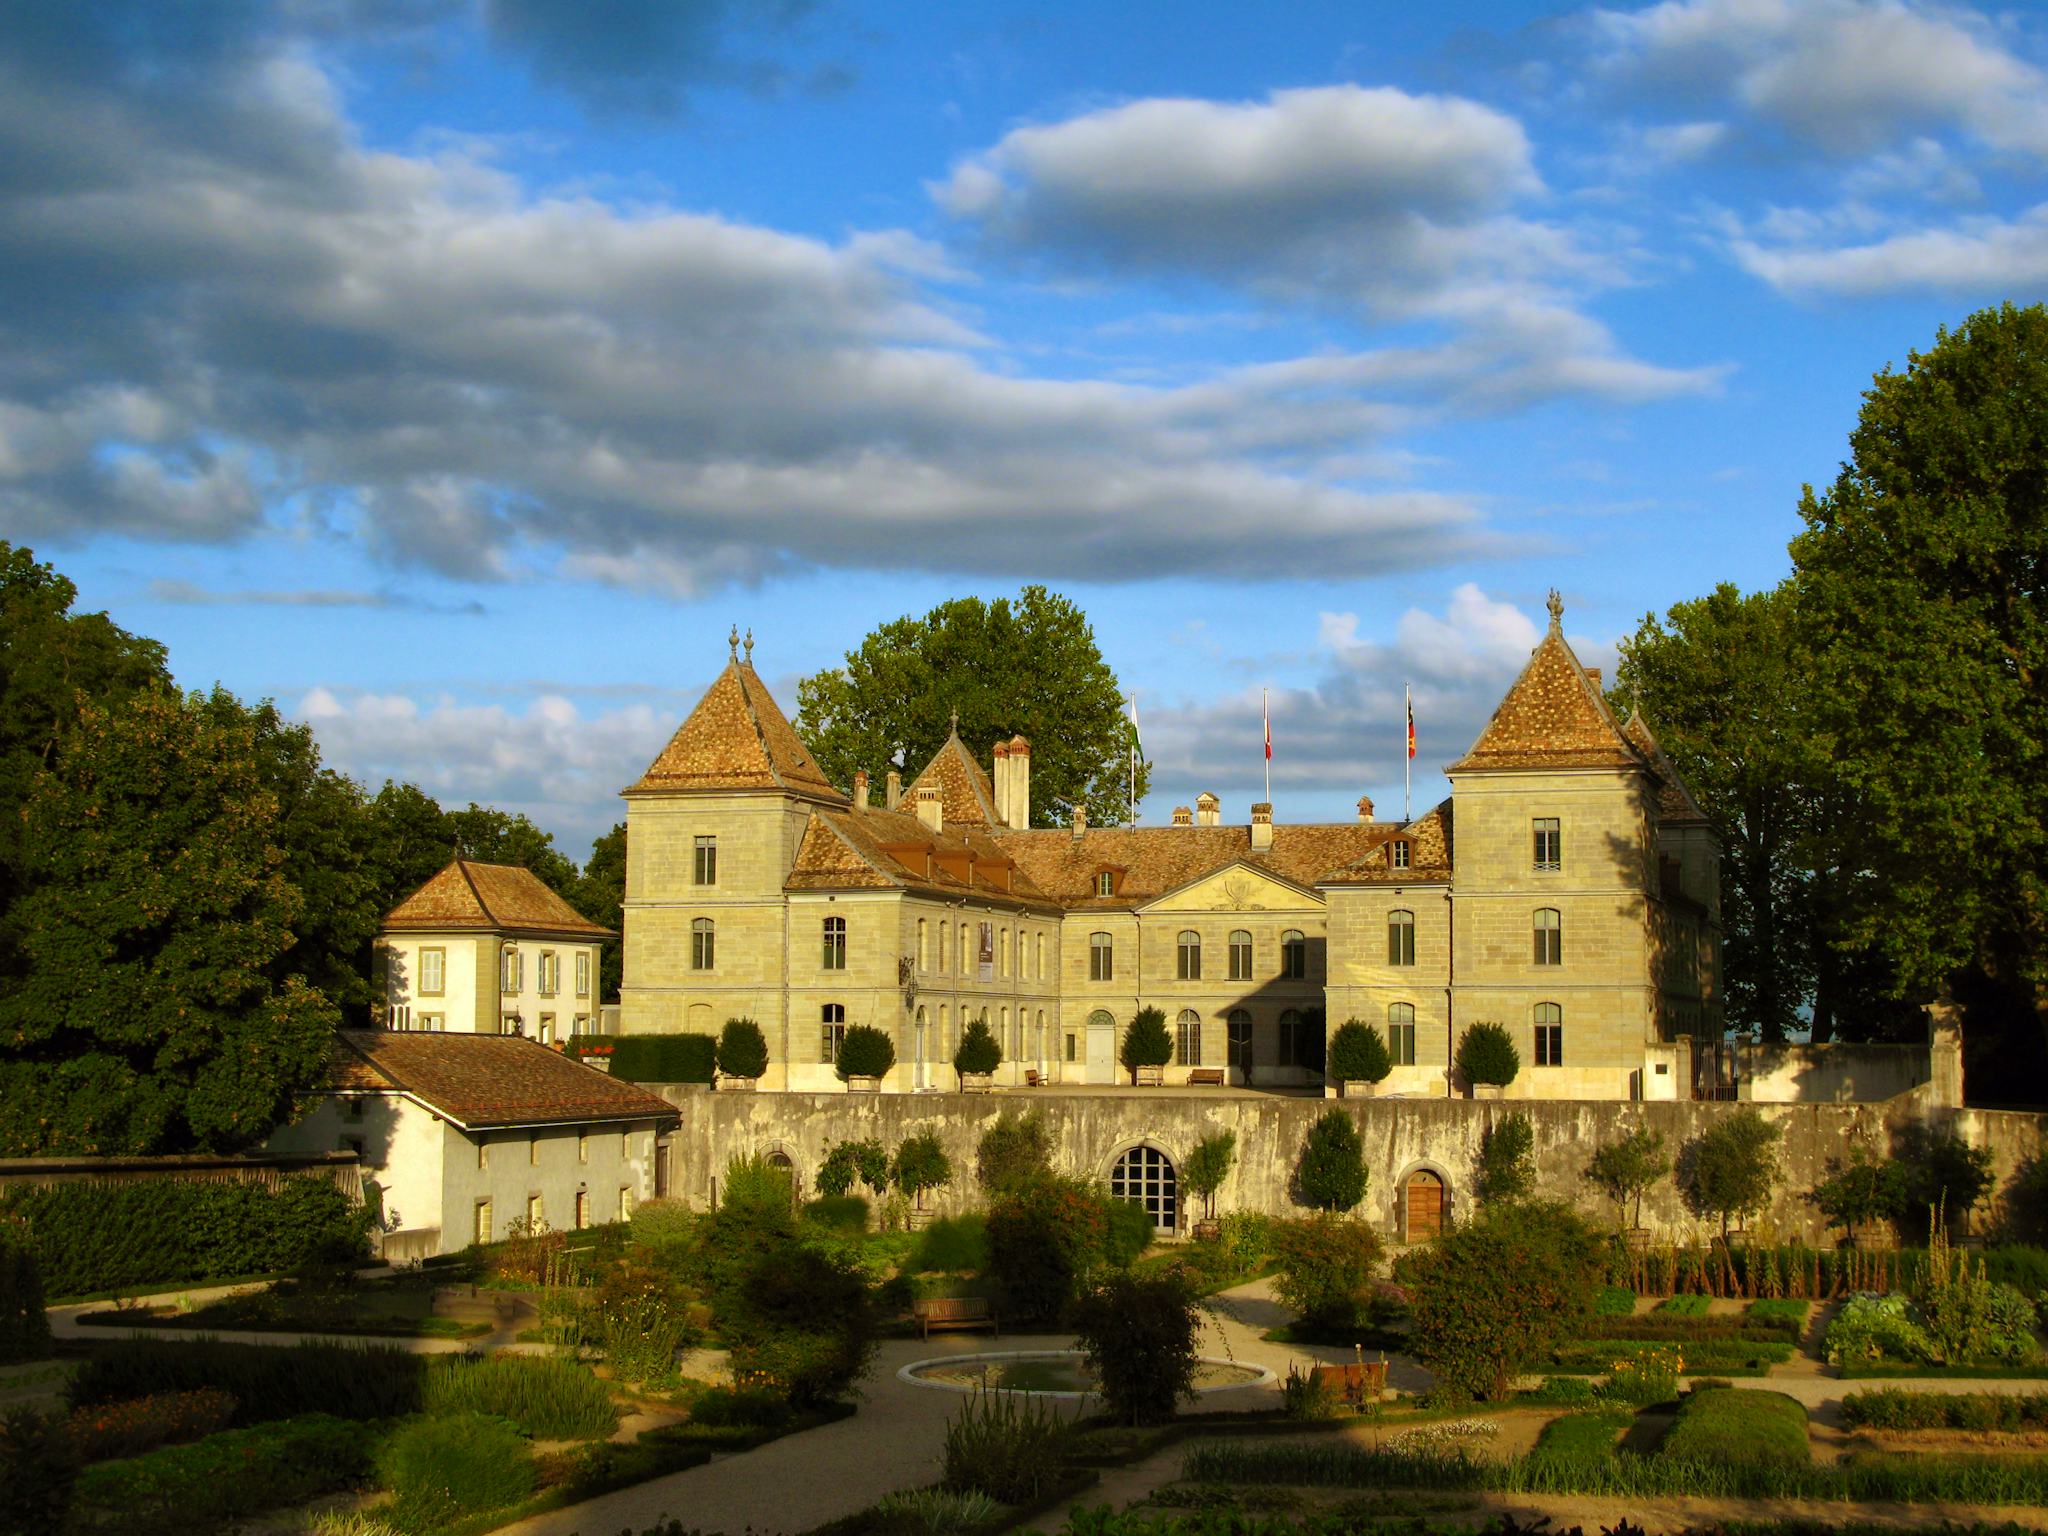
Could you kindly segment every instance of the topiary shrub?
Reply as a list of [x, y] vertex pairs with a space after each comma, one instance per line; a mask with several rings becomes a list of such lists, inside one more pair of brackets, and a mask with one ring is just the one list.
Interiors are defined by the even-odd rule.
[[1379, 1236], [1363, 1222], [1324, 1213], [1313, 1217], [1272, 1223], [1265, 1242], [1279, 1270], [1274, 1282], [1275, 1294], [1312, 1329], [1350, 1330], [1361, 1325], [1371, 1296], [1373, 1281], [1383, 1250]]
[[819, 1167], [815, 1182], [820, 1193], [830, 1198], [848, 1195], [857, 1179], [879, 1196], [889, 1185], [889, 1156], [879, 1139], [868, 1138], [856, 1141], [842, 1141], [832, 1145]]
[[412, 1419], [395, 1428], [376, 1457], [378, 1481], [395, 1494], [393, 1515], [401, 1528], [422, 1530], [449, 1524], [475, 1513], [505, 1508], [523, 1501], [534, 1491], [535, 1470], [525, 1441], [507, 1420], [472, 1412]]
[[1764, 1209], [1781, 1177], [1775, 1147], [1781, 1133], [1779, 1125], [1764, 1120], [1754, 1109], [1745, 1109], [1715, 1124], [1689, 1146], [1685, 1185], [1686, 1201], [1697, 1213], [1719, 1216], [1724, 1241], [1733, 1218], [1747, 1218]]
[[936, 1132], [926, 1128], [906, 1138], [899, 1146], [890, 1169], [890, 1179], [895, 1188], [921, 1210], [926, 1192], [942, 1187], [952, 1179], [952, 1164]]
[[1618, 1219], [1640, 1227], [1643, 1194], [1671, 1171], [1671, 1160], [1665, 1152], [1663, 1133], [1641, 1126], [1620, 1141], [1597, 1148], [1583, 1174], [1616, 1205]]
[[984, 1191], [992, 1196], [1000, 1195], [1050, 1173], [1052, 1137], [1042, 1114], [1036, 1109], [1020, 1116], [1005, 1109], [982, 1135], [976, 1150], [976, 1176]]
[[1330, 1043], [1328, 1054], [1328, 1077], [1338, 1081], [1381, 1082], [1391, 1073], [1391, 1055], [1378, 1029], [1353, 1017], [1340, 1026]]
[[765, 1075], [769, 1062], [768, 1046], [764, 1034], [757, 1023], [747, 1016], [727, 1019], [718, 1039], [716, 1050], [716, 1068], [721, 1075], [743, 1079], [757, 1079]]
[[1527, 1116], [1516, 1112], [1507, 1116], [1486, 1130], [1477, 1162], [1477, 1192], [1482, 1203], [1502, 1203], [1524, 1198], [1534, 1190], [1536, 1175], [1533, 1153], [1533, 1128]]
[[1004, 1059], [1001, 1047], [986, 1021], [977, 1017], [970, 1020], [964, 1030], [953, 1060], [956, 1071], [960, 1076], [993, 1074]]
[[1518, 1076], [1520, 1064], [1519, 1054], [1507, 1030], [1497, 1022], [1481, 1021], [1468, 1027], [1459, 1041], [1455, 1057], [1456, 1067], [1468, 1084], [1506, 1087]]
[[0, 1229], [0, 1364], [39, 1359], [50, 1352], [50, 1334], [44, 1306], [39, 1266], [33, 1252], [12, 1234]]
[[1084, 1294], [1073, 1307], [1072, 1320], [1078, 1343], [1096, 1375], [1104, 1405], [1112, 1417], [1134, 1426], [1171, 1420], [1181, 1398], [1193, 1401], [1200, 1317], [1191, 1292], [1179, 1274], [1169, 1271], [1143, 1277], [1127, 1272], [1112, 1273]]
[[1155, 1007], [1144, 1007], [1137, 1012], [1125, 1033], [1120, 1052], [1120, 1062], [1131, 1073], [1134, 1086], [1139, 1068], [1163, 1067], [1172, 1059], [1174, 1047], [1163, 1011]]
[[846, 1030], [840, 1045], [836, 1065], [838, 1076], [843, 1080], [854, 1077], [879, 1078], [886, 1076], [895, 1063], [895, 1049], [889, 1036], [878, 1028], [866, 1025], [853, 1025]]
[[611, 1042], [610, 1068], [612, 1076], [637, 1083], [710, 1083], [714, 1077], [717, 1044], [710, 1035], [685, 1033], [616, 1036]]
[[1320, 1117], [1310, 1129], [1295, 1175], [1294, 1198], [1298, 1204], [1319, 1210], [1348, 1211], [1364, 1201], [1369, 1175], [1364, 1161], [1362, 1139], [1350, 1114], [1334, 1108]]

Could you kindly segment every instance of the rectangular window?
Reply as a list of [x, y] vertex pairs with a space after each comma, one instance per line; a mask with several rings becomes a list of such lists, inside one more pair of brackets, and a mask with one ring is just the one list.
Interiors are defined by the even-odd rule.
[[551, 1012], [539, 1014], [539, 1042], [545, 1045], [552, 1045], [556, 1043], [556, 1031], [557, 1015]]
[[1410, 867], [1410, 844], [1405, 840], [1395, 840], [1390, 847], [1390, 861], [1392, 869], [1405, 870]]
[[1393, 1065], [1415, 1065], [1416, 1027], [1413, 1023], [1400, 1024], [1390, 1024], [1388, 1046]]
[[1064, 1060], [1069, 1063], [1077, 1062], [1077, 1036], [1071, 1032], [1064, 1035]]
[[1306, 977], [1307, 961], [1307, 942], [1304, 934], [1297, 930], [1288, 930], [1281, 935], [1282, 979], [1302, 979]]
[[1231, 933], [1229, 940], [1229, 979], [1235, 981], [1250, 980], [1252, 976], [1253, 956], [1252, 938], [1247, 930], [1236, 930]]
[[347, 1124], [360, 1124], [364, 1116], [364, 1098], [359, 1095], [352, 1095], [342, 1099], [343, 1119]]
[[825, 970], [844, 970], [846, 966], [846, 920], [839, 917], [825, 918], [823, 925], [823, 948], [822, 965]]
[[501, 989], [508, 993], [516, 993], [523, 990], [523, 954], [514, 947], [504, 951], [502, 956], [501, 977]]
[[1011, 954], [1011, 935], [1009, 929], [1002, 929], [999, 938], [999, 975], [1005, 978], [1010, 976]]
[[1559, 818], [1538, 818], [1533, 820], [1533, 867], [1539, 871], [1557, 871], [1561, 869], [1561, 827]]
[[632, 1194], [630, 1186], [620, 1186], [618, 1193], [618, 1216], [621, 1221], [629, 1219], [632, 1213]]
[[531, 1193], [527, 1200], [527, 1225], [529, 1233], [539, 1232], [544, 1228], [545, 1222], [543, 1196], [537, 1193]]
[[474, 1241], [479, 1244], [492, 1242], [493, 1232], [492, 1206], [489, 1198], [477, 1200], [475, 1207], [473, 1231]]
[[411, 1006], [401, 1004], [393, 1007], [391, 1011], [391, 1029], [402, 1031], [412, 1030], [413, 1026], [413, 1016]]
[[445, 1016], [441, 1014], [419, 1014], [417, 1018], [417, 1028], [422, 1031], [431, 1032], [441, 1032], [445, 1030]]
[[577, 1141], [578, 1158], [579, 1164], [587, 1164], [589, 1160], [589, 1145], [587, 1133], [579, 1133]]
[[476, 1143], [477, 1161], [476, 1166], [479, 1171], [486, 1171], [489, 1167], [489, 1144], [487, 1140], [480, 1137]]
[[1177, 980], [1201, 980], [1201, 943], [1199, 933], [1193, 929], [1180, 932], [1177, 943]]
[[694, 859], [693, 884], [700, 886], [715, 886], [717, 882], [717, 848], [715, 836], [697, 836], [694, 840]]
[[419, 994], [423, 996], [438, 996], [443, 994], [445, 987], [445, 948], [424, 948], [419, 951]]
[[1114, 980], [1113, 941], [1108, 933], [1095, 933], [1090, 938], [1090, 979], [1097, 982]]
[[501, 1015], [501, 1033], [505, 1035], [518, 1035], [523, 1032], [521, 1015], [516, 1013]]
[[1389, 913], [1388, 934], [1388, 965], [1393, 966], [1413, 966], [1415, 962], [1415, 930], [1414, 913], [1404, 910], [1397, 910]]
[[715, 926], [712, 920], [707, 918], [692, 919], [692, 970], [711, 971], [715, 965]]
[[928, 969], [928, 924], [925, 918], [918, 918], [916, 929], [916, 966], [919, 973]]
[[589, 1199], [587, 1190], [579, 1189], [575, 1195], [575, 1208], [574, 1221], [576, 1230], [583, 1230], [589, 1226]]
[[529, 1132], [529, 1166], [537, 1166], [540, 1140], [537, 1134]]
[[587, 998], [590, 994], [591, 955], [588, 951], [576, 951], [574, 963], [575, 995], [579, 998]]
[[1537, 1066], [1553, 1067], [1562, 1066], [1562, 1024], [1538, 1024], [1535, 1029], [1535, 1062]]
[[573, 1016], [572, 1032], [578, 1036], [589, 1034], [590, 1015], [579, 1013]]
[[537, 970], [538, 990], [542, 996], [554, 996], [558, 987], [558, 960], [554, 951], [542, 951], [538, 957]]
[[821, 1014], [821, 1063], [835, 1064], [846, 1032], [845, 1006], [835, 1003], [822, 1005]]
[[1044, 980], [1044, 935], [1041, 933], [1034, 936], [1034, 978], [1040, 980]]

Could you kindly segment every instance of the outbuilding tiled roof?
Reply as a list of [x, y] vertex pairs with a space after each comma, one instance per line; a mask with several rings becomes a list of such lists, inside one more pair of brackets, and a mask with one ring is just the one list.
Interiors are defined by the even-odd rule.
[[1644, 758], [1624, 737], [1599, 688], [1571, 651], [1555, 615], [1548, 631], [1469, 752], [1446, 771], [1453, 773], [1490, 769], [1528, 769], [1582, 767], [1648, 767]]
[[[1318, 883], [1327, 886], [1430, 884], [1451, 879], [1453, 856], [1452, 831], [1452, 801], [1448, 798], [1419, 819], [1399, 829], [1363, 857], [1325, 874]], [[1401, 839], [1409, 844], [1408, 867], [1394, 868], [1391, 857], [1391, 845]]]
[[996, 810], [993, 783], [956, 733], [951, 735], [905, 792], [905, 800], [914, 803], [918, 787], [934, 783], [941, 791], [942, 814], [944, 822], [993, 827], [1005, 825], [1004, 818]]
[[331, 1056], [330, 1090], [341, 1092], [400, 1091], [414, 1096], [459, 1125], [469, 1129], [525, 1125], [679, 1119], [676, 1110], [659, 1097], [634, 1084], [614, 1078], [539, 1043], [516, 1036], [365, 1030], [338, 1031]]
[[1708, 817], [1638, 712], [1633, 712], [1624, 728], [1624, 735], [1649, 762], [1658, 782], [1659, 821], [1663, 824], [1707, 823]]
[[[1273, 825], [1271, 848], [1253, 851], [1249, 826], [1089, 827], [1078, 840], [1065, 828], [1001, 831], [995, 839], [1039, 888], [1068, 909], [1131, 909], [1231, 865], [1243, 863], [1312, 890], [1324, 872], [1356, 860], [1399, 829], [1388, 823]], [[1106, 868], [1117, 874], [1117, 894], [1106, 898], [1096, 895], [1096, 876]]]
[[838, 804], [846, 799], [829, 781], [750, 664], [731, 661], [647, 770], [625, 794], [744, 789], [781, 790]]
[[902, 889], [954, 899], [964, 896], [1054, 912], [1058, 906], [1021, 870], [996, 838], [975, 827], [955, 825], [935, 834], [914, 815], [872, 808], [862, 810], [814, 812], [785, 887], [790, 890]]
[[594, 939], [615, 937], [614, 932], [586, 919], [527, 868], [456, 858], [392, 910], [383, 921], [384, 931], [401, 932], [468, 931], [539, 934]]

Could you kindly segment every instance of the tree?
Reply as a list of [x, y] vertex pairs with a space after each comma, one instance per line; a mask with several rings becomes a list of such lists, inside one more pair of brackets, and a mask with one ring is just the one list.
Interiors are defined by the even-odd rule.
[[834, 1143], [820, 1164], [816, 1177], [817, 1188], [827, 1197], [841, 1197], [849, 1194], [857, 1178], [878, 1196], [889, 1186], [891, 1169], [889, 1154], [878, 1139], [868, 1138]]
[[1182, 1184], [1190, 1193], [1203, 1200], [1206, 1218], [1213, 1219], [1215, 1215], [1215, 1196], [1229, 1174], [1235, 1156], [1235, 1133], [1225, 1130], [1204, 1137], [1189, 1154], [1181, 1175]]
[[1185, 1278], [1171, 1269], [1144, 1277], [1124, 1270], [1110, 1272], [1080, 1297], [1074, 1307], [1072, 1321], [1077, 1340], [1098, 1381], [1105, 1408], [1114, 1419], [1133, 1425], [1170, 1421], [1180, 1400], [1194, 1401], [1201, 1317]]
[[1900, 1179], [1898, 1218], [1916, 1226], [1938, 1211], [1945, 1222], [1962, 1222], [1982, 1202], [1994, 1183], [1993, 1155], [1989, 1147], [1973, 1147], [1952, 1128], [1935, 1129], [1922, 1122], [1911, 1122], [1897, 1134], [1894, 1156]]
[[1052, 1136], [1043, 1115], [1036, 1109], [1020, 1115], [1004, 1110], [982, 1135], [977, 1147], [976, 1176], [985, 1193], [997, 1198], [1051, 1173]]
[[722, 1029], [716, 1050], [716, 1064], [719, 1074], [736, 1078], [757, 1079], [765, 1074], [768, 1064], [768, 1049], [765, 1036], [756, 1022], [746, 1017], [728, 1018]]
[[1905, 1204], [1905, 1180], [1903, 1170], [1893, 1161], [1876, 1159], [1865, 1146], [1856, 1145], [1846, 1162], [1831, 1163], [1831, 1176], [1812, 1191], [1811, 1199], [1831, 1223], [1851, 1233], [1858, 1226], [1896, 1219]]
[[1381, 1240], [1368, 1223], [1322, 1211], [1313, 1217], [1272, 1222], [1268, 1238], [1269, 1251], [1278, 1271], [1273, 1284], [1276, 1296], [1310, 1328], [1318, 1330], [1354, 1330], [1362, 1324], [1382, 1249]]
[[574, 904], [578, 883], [578, 867], [554, 845], [552, 836], [522, 815], [472, 803], [463, 811], [448, 813], [448, 822], [465, 857], [481, 862], [514, 865], [528, 869], [557, 894]]
[[1315, 1209], [1335, 1212], [1350, 1211], [1363, 1201], [1368, 1186], [1368, 1171], [1364, 1161], [1362, 1139], [1353, 1118], [1343, 1110], [1331, 1109], [1319, 1118], [1310, 1129], [1296, 1172], [1294, 1195], [1297, 1203]]
[[1877, 374], [1850, 438], [1850, 459], [1825, 491], [1806, 490], [1799, 510], [1807, 528], [1792, 544], [1801, 604], [1815, 637], [1815, 691], [1826, 703], [1824, 735], [1836, 772], [1856, 797], [1865, 870], [1845, 933], [1885, 957], [1906, 994], [1926, 998], [1969, 969], [2011, 982], [2048, 1031], [2048, 821], [2037, 813], [2048, 791], [2048, 597], [2048, 415], [2048, 308], [2007, 306], [1974, 314], [1899, 371]]
[[1765, 1120], [1753, 1109], [1744, 1109], [1715, 1124], [1691, 1145], [1687, 1184], [1688, 1201], [1702, 1214], [1719, 1215], [1724, 1240], [1734, 1217], [1747, 1218], [1765, 1208], [1781, 1176], [1775, 1148], [1782, 1128]]
[[1486, 1128], [1477, 1165], [1477, 1188], [1480, 1200], [1488, 1204], [1511, 1202], [1527, 1197], [1535, 1187], [1536, 1174], [1533, 1152], [1533, 1128], [1526, 1114], [1515, 1113]]
[[[954, 711], [962, 741], [982, 760], [993, 743], [1021, 733], [1031, 742], [1031, 816], [1033, 826], [1065, 825], [1076, 804], [1085, 804], [1090, 822], [1107, 825], [1127, 820], [1130, 788], [1130, 739], [1123, 695], [1082, 611], [1066, 598], [1033, 584], [1013, 599], [964, 598], [944, 603], [922, 617], [904, 616], [871, 632], [841, 668], [819, 672], [800, 682], [797, 727], [831, 781], [848, 786], [859, 768], [875, 774], [895, 764], [914, 774], [944, 745]], [[1136, 794], [1146, 794], [1149, 767], [1138, 766]]]
[[986, 1022], [977, 1017], [970, 1020], [963, 1031], [954, 1059], [955, 1072], [963, 1079], [970, 1074], [980, 1075], [993, 1074], [1002, 1062], [1002, 1048]]
[[1154, 1006], [1139, 1009], [1127, 1028], [1120, 1049], [1120, 1062], [1131, 1074], [1134, 1086], [1138, 1069], [1146, 1067], [1162, 1067], [1173, 1059], [1173, 1042], [1167, 1028], [1163, 1011]]
[[1385, 1041], [1376, 1027], [1353, 1018], [1342, 1024], [1331, 1041], [1328, 1056], [1328, 1075], [1339, 1082], [1381, 1082], [1391, 1073], [1392, 1061]]
[[255, 1145], [292, 1114], [323, 1073], [336, 1011], [317, 990], [275, 972], [292, 943], [301, 900], [284, 876], [277, 799], [265, 789], [254, 722], [156, 688], [114, 706], [82, 708], [54, 765], [39, 776], [27, 802], [21, 860], [27, 888], [10, 913], [26, 967], [0, 990], [0, 1143], [12, 1153], [142, 1154], [183, 1150], [234, 1151]]
[[925, 1193], [951, 1182], [952, 1164], [936, 1132], [928, 1128], [908, 1137], [899, 1145], [889, 1174], [895, 1188], [922, 1210]]
[[[570, 902], [582, 916], [618, 934], [622, 934], [627, 852], [627, 827], [622, 821], [594, 841], [590, 856], [578, 877]], [[602, 947], [599, 971], [600, 1002], [618, 1002], [622, 977], [622, 940], [612, 940]]]
[[1639, 1127], [1622, 1140], [1596, 1149], [1584, 1175], [1616, 1204], [1618, 1217], [1637, 1227], [1641, 1226], [1640, 1206], [1645, 1192], [1671, 1171], [1671, 1160], [1664, 1150], [1663, 1133], [1646, 1127]]
[[1505, 1028], [1496, 1022], [1482, 1021], [1469, 1026], [1460, 1038], [1455, 1055], [1456, 1068], [1469, 1084], [1505, 1087], [1513, 1081], [1519, 1070], [1519, 1054]]

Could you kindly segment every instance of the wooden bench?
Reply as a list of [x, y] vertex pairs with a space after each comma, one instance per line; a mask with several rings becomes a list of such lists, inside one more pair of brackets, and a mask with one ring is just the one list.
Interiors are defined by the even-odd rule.
[[913, 1300], [912, 1319], [920, 1324], [923, 1337], [927, 1339], [933, 1329], [988, 1328], [996, 1338], [1000, 1336], [998, 1320], [991, 1302], [985, 1297], [943, 1297]]
[[1225, 1070], [1220, 1068], [1197, 1068], [1190, 1071], [1188, 1082], [1190, 1086], [1208, 1086], [1223, 1087], [1225, 1080]]
[[1037, 1069], [1027, 1068], [1024, 1073], [1024, 1085], [1029, 1088], [1035, 1088], [1041, 1086], [1041, 1078]]

